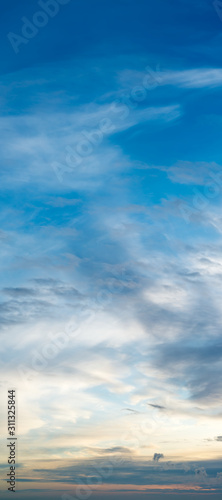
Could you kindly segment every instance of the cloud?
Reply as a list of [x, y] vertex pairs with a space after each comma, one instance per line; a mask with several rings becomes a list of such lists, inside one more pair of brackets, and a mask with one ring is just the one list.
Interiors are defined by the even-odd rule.
[[119, 446], [115, 446], [117, 447], [109, 448], [102, 450], [102, 453], [107, 454], [113, 454], [117, 453], [126, 454], [130, 454], [131, 452], [132, 451], [128, 448]]
[[204, 467], [199, 467], [201, 468], [195, 468], [195, 475], [200, 476], [202, 478], [206, 478], [207, 476], [208, 478], [207, 473]]
[[[203, 440], [206, 430], [202, 423], [210, 430], [213, 425], [219, 438], [221, 411], [220, 407], [221, 321], [221, 259], [220, 220], [216, 209], [209, 209], [196, 217], [196, 226], [185, 229], [179, 209], [182, 196], [189, 198], [188, 191], [193, 184], [204, 186], [210, 170], [220, 168], [216, 161], [198, 161], [198, 154], [192, 154], [186, 159], [182, 150], [174, 152], [173, 157], [165, 155], [162, 127], [170, 150], [169, 137], [176, 132], [175, 121], [179, 117], [178, 128], [182, 127], [187, 101], [181, 98], [181, 90], [220, 85], [221, 74], [213, 72], [183, 71], [173, 72], [166, 70], [161, 85], [148, 94], [146, 99], [133, 108], [119, 108], [116, 114], [110, 107], [122, 91], [118, 83], [109, 94], [103, 93], [90, 101], [81, 88], [82, 101], [75, 96], [75, 106], [53, 102], [53, 106], [37, 107], [30, 105], [26, 113], [13, 113], [0, 119], [5, 131], [2, 136], [2, 187], [9, 198], [10, 208], [1, 211], [3, 272], [0, 309], [3, 332], [10, 326], [10, 333], [0, 347], [2, 358], [2, 382], [9, 384], [16, 380], [21, 393], [25, 455], [29, 456], [29, 434], [32, 424], [28, 409], [28, 386], [36, 396], [36, 401], [32, 401], [37, 417], [34, 423], [34, 448], [36, 457], [51, 456], [52, 449], [57, 460], [71, 459], [120, 454], [137, 456], [138, 474], [134, 480], [146, 482], [147, 458], [154, 466], [164, 455], [156, 453], [152, 462], [153, 448], [166, 447], [165, 454], [182, 457], [201, 453], [204, 458], [215, 451], [205, 447]], [[93, 135], [104, 118], [110, 118], [113, 127], [82, 161], [64, 174], [64, 183], [59, 182], [50, 164], [55, 161], [66, 165], [67, 145], [75, 149], [83, 139], [85, 132]], [[79, 336], [70, 336], [69, 344], [50, 357], [48, 346], [52, 337], [79, 320], [81, 325]], [[41, 356], [47, 351], [49, 355], [42, 370], [36, 371], [34, 379], [25, 383], [18, 378], [17, 367], [21, 364], [32, 370], [34, 352]], [[158, 131], [158, 153], [152, 150], [152, 139], [147, 149], [147, 138], [155, 126]], [[11, 199], [12, 190], [17, 193], [22, 205]], [[89, 323], [81, 315], [93, 312]], [[49, 423], [45, 417], [53, 414]], [[204, 235], [201, 228], [203, 221], [205, 225]], [[26, 410], [30, 425], [26, 421]], [[152, 470], [148, 479], [152, 481]]]
[[[153, 69], [153, 75], [157, 77], [157, 85], [154, 87], [153, 92], [160, 87], [165, 86], [172, 86], [180, 88], [190, 88], [194, 89], [209, 88], [220, 88], [222, 85], [222, 69], [213, 67], [205, 67], [177, 70], [162, 70], [160, 66], [157, 70]], [[131, 84], [132, 88], [143, 81], [145, 74], [134, 70], [124, 70], [120, 72], [119, 77], [120, 82], [125, 86]]]
[[125, 408], [121, 411], [127, 411], [134, 414], [138, 414], [141, 413], [133, 409], [127, 408]]
[[35, 279], [33, 287], [7, 287], [2, 289], [2, 295], [10, 296], [10, 299], [3, 301], [0, 305], [0, 320], [3, 325], [8, 324], [20, 324], [30, 322], [34, 320], [40, 320], [44, 318], [56, 317], [59, 312], [58, 304], [63, 302], [63, 306], [71, 311], [71, 309], [81, 303], [83, 305], [87, 298], [71, 285], [53, 280], [47, 280]]
[[4, 288], [3, 287], [2, 292], [13, 297], [17, 297], [28, 296], [28, 297], [35, 296], [36, 294], [35, 290], [34, 290], [30, 288], [20, 287], [22, 288]]
[[[212, 172], [220, 172], [220, 92], [222, 83], [220, 36], [219, 22], [209, 2], [185, 0], [154, 2], [144, 1], [140, 4], [144, 13], [131, 2], [100, 1], [102, 12], [94, 18], [95, 2], [88, 2], [89, 33], [86, 37], [80, 21], [85, 19], [84, 2], [69, 3], [66, 20], [57, 18], [54, 36], [48, 23], [48, 44], [45, 43], [46, 30], [20, 50], [15, 73], [2, 74], [1, 127], [0, 149], [2, 202], [0, 213], [1, 238], [1, 391], [16, 384], [18, 391], [19, 425], [24, 465], [21, 477], [23, 489], [27, 481], [33, 481], [33, 491], [27, 483], [29, 498], [35, 497], [44, 479], [49, 496], [73, 488], [75, 479], [96, 483], [96, 471], [114, 466], [106, 485], [96, 496], [112, 492], [117, 498], [127, 492], [136, 497], [145, 492], [178, 490], [201, 494], [208, 473], [206, 489], [219, 488], [216, 479], [221, 472], [221, 462], [215, 460], [221, 440], [221, 323], [221, 280], [222, 276], [221, 197], [210, 200], [206, 208], [195, 213], [187, 226], [180, 211], [181, 202], [193, 204], [193, 187], [198, 186], [203, 192]], [[147, 65], [151, 65], [156, 79], [153, 86], [142, 89]], [[2, 33], [12, 21], [12, 10], [4, 9]], [[161, 448], [172, 463], [166, 467], [163, 454], [153, 452]], [[54, 162], [62, 166], [61, 180], [56, 174]], [[100, 33], [105, 57], [98, 56]], [[85, 55], [71, 53], [78, 45]], [[17, 370], [21, 364], [28, 371], [28, 375]], [[4, 407], [1, 408], [1, 421], [5, 427]], [[180, 464], [190, 456], [195, 462]], [[204, 441], [205, 436], [215, 436], [215, 440]], [[63, 343], [65, 332], [69, 332], [68, 341]], [[8, 68], [10, 60], [3, 49]], [[158, 18], [159, 30], [153, 29]], [[24, 490], [17, 494], [25, 498]], [[34, 459], [30, 462], [30, 448]]]
[[163, 73], [162, 78], [162, 84], [168, 85], [172, 85], [187, 88], [195, 88], [197, 89], [211, 87], [222, 87], [222, 68], [197, 68], [195, 69], [186, 70], [180, 71], [172, 71]]
[[155, 462], [159, 462], [159, 460], [164, 458], [164, 455], [161, 453], [155, 453], [153, 457], [153, 461]]
[[147, 404], [150, 406], [154, 408], [161, 409], [167, 409], [163, 406], [162, 406], [154, 404]]

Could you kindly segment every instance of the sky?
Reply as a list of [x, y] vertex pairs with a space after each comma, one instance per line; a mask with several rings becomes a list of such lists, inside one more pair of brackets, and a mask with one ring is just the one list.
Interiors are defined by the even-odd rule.
[[222, 2], [218, 0], [38, 0], [1, 1], [0, 30], [1, 57], [0, 76], [0, 178], [0, 253], [1, 257], [0, 304], [0, 377], [1, 499], [6, 500], [12, 495], [7, 489], [8, 458], [6, 446], [7, 430], [7, 390], [15, 387], [17, 412], [16, 498], [24, 500], [106, 500], [119, 500], [220, 499], [222, 491], [222, 342], [221, 338], [222, 216], [221, 112], [222, 108]]

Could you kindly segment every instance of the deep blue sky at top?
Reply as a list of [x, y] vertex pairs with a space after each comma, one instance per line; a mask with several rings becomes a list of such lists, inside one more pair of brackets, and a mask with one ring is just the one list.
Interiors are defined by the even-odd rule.
[[[70, 113], [83, 106], [95, 103], [99, 107], [112, 102], [120, 88], [117, 75], [125, 71], [140, 72], [143, 76], [146, 65], [165, 71], [183, 71], [201, 68], [218, 68], [221, 64], [221, 48], [222, 24], [210, 0], [193, 1], [187, 0], [105, 0], [72, 0], [66, 5], [61, 5], [59, 14], [52, 18], [28, 44], [20, 46], [19, 54], [15, 54], [7, 37], [10, 31], [20, 35], [24, 16], [31, 20], [36, 11], [41, 9], [36, 1], [15, 1], [1, 2], [0, 40], [2, 49], [1, 75], [2, 81], [2, 116], [19, 117], [44, 113], [49, 117], [56, 113]], [[220, 163], [221, 149], [220, 117], [222, 106], [221, 87], [208, 85], [204, 88], [181, 88], [173, 85], [161, 87], [147, 95], [147, 99], [137, 107], [142, 110], [150, 106], [181, 105], [181, 112], [178, 118], [166, 124], [159, 120], [153, 122], [137, 121], [134, 125], [119, 131], [109, 138], [109, 147], [119, 147], [132, 162], [136, 161], [152, 165], [169, 167], [178, 161]], [[158, 170], [158, 175], [146, 170], [134, 169], [119, 174], [119, 185], [111, 189], [114, 176], [105, 177], [100, 189], [82, 191], [80, 196], [86, 207], [86, 195], [90, 214], [93, 205], [99, 206], [108, 203], [113, 208], [121, 202], [151, 204], [160, 203], [166, 196], [193, 197], [192, 190], [188, 184], [170, 182], [165, 172]], [[16, 171], [21, 168], [20, 182], [11, 183], [10, 177], [3, 190], [3, 204], [6, 200], [16, 208], [24, 202], [24, 214], [33, 213], [33, 202], [37, 210], [44, 201], [43, 193], [48, 198], [53, 193], [59, 195], [65, 192], [68, 197], [78, 196], [78, 191], [68, 183], [65, 187], [57, 182], [50, 166], [53, 160], [62, 160], [63, 148], [60, 159], [57, 151], [47, 157], [42, 154], [40, 161], [45, 161], [46, 167], [36, 190], [36, 169], [32, 169], [29, 182], [23, 181], [26, 174], [25, 162], [30, 168], [30, 162], [27, 156], [6, 155], [3, 164], [8, 173], [12, 165], [11, 178], [17, 179]], [[35, 215], [34, 227], [48, 222], [67, 225], [74, 212], [79, 216], [80, 206], [58, 210], [48, 207]], [[33, 122], [16, 124], [25, 140], [34, 134]], [[12, 143], [13, 150], [15, 138], [9, 129], [7, 141]], [[92, 231], [88, 225], [86, 235], [95, 235], [95, 226]], [[129, 80], [126, 86], [130, 91], [136, 83]], [[128, 184], [128, 193], [121, 186], [121, 182]], [[51, 135], [50, 123], [48, 129], [41, 133]], [[98, 126], [96, 119], [92, 127]], [[36, 199], [41, 193], [41, 201]], [[23, 84], [30, 80], [30, 85]]]
[[[78, 104], [90, 102], [115, 89], [113, 78], [116, 72], [126, 68], [144, 70], [143, 64], [150, 64], [154, 69], [158, 65], [162, 70], [171, 69], [189, 69], [201, 67], [219, 67], [221, 62], [221, 53], [220, 42], [222, 34], [222, 24], [216, 13], [211, 0], [204, 0], [193, 2], [189, 0], [161, 0], [149, 1], [109, 0], [105, 1], [72, 0], [67, 5], [61, 6], [59, 14], [49, 21], [27, 45], [21, 45], [18, 55], [14, 53], [7, 37], [10, 31], [20, 34], [22, 25], [21, 17], [25, 16], [31, 20], [35, 12], [40, 9], [36, 1], [11, 1], [1, 3], [1, 25], [0, 36], [2, 51], [1, 75], [9, 74], [9, 80], [23, 79], [25, 75], [15, 73], [25, 69], [30, 79], [38, 74], [41, 79], [47, 78], [50, 72], [54, 79], [45, 89], [48, 98], [42, 104], [46, 109], [50, 104], [50, 91], [61, 90], [79, 94]], [[150, 138], [150, 161], [173, 163], [180, 158], [184, 160], [201, 160], [199, 150], [204, 147], [205, 161], [218, 161], [218, 151], [220, 140], [217, 120], [209, 127], [202, 119], [202, 115], [220, 112], [222, 104], [220, 95], [215, 88], [213, 92], [209, 90], [195, 92], [188, 90], [182, 93], [186, 108], [186, 115], [181, 123], [176, 123], [176, 128], [160, 131], [158, 137], [149, 130], [141, 130], [136, 147], [137, 159], [146, 160], [146, 137]], [[27, 108], [36, 97], [34, 88], [32, 99], [26, 90], [17, 92], [17, 96], [11, 96], [11, 109], [6, 112], [19, 113]], [[121, 141], [132, 155], [131, 136], [127, 133], [127, 137], [122, 133]], [[174, 89], [167, 90], [172, 102], [178, 98], [178, 92]], [[66, 61], [72, 61], [72, 67], [66, 73], [65, 66]], [[162, 152], [156, 153], [161, 138]], [[161, 103], [161, 94], [159, 91], [157, 102]], [[165, 105], [165, 88], [162, 101]], [[89, 67], [92, 60], [94, 67]]]
[[11, 48], [6, 37], [9, 31], [21, 32], [21, 16], [31, 17], [38, 9], [38, 1], [19, 0], [21, 1], [10, 0], [6, 3], [1, 0], [1, 37], [2, 55], [1, 74], [37, 64], [48, 63], [66, 58], [96, 56], [108, 57], [122, 53], [130, 55], [149, 52], [162, 60], [169, 61], [171, 66], [175, 66], [181, 58], [185, 66], [211, 65], [220, 63], [221, 55], [214, 40], [221, 35], [221, 23], [215, 12], [211, 0], [204, 0], [193, 2], [189, 0], [158, 0], [154, 2], [143, 0], [134, 1], [124, 0], [95, 0], [91, 2], [87, 0], [73, 0], [65, 6], [61, 6], [61, 13], [47, 25], [46, 30], [42, 29], [36, 39], [20, 53], [19, 57], [12, 57]]
[[[69, 112], [96, 101], [98, 106], [103, 105], [107, 95], [107, 102], [112, 102], [114, 92], [118, 90], [117, 74], [126, 70], [143, 72], [148, 63], [154, 70], [158, 66], [161, 71], [177, 71], [220, 67], [222, 24], [210, 0], [193, 1], [187, 0], [140, 0], [136, 1], [124, 0], [72, 0], [66, 5], [61, 5], [59, 14], [52, 18], [27, 45], [21, 45], [18, 55], [14, 52], [6, 35], [11, 31], [20, 35], [24, 16], [31, 20], [36, 11], [40, 9], [37, 1], [15, 1], [1, 2], [1, 21], [0, 38], [2, 50], [1, 74], [3, 85], [9, 86], [8, 92], [3, 88], [2, 116], [22, 116], [33, 111], [49, 113]], [[110, 145], [118, 145], [131, 160], [152, 164], [170, 166], [179, 161], [200, 161], [220, 163], [221, 153], [220, 115], [222, 107], [221, 88], [209, 86], [203, 89], [185, 88], [181, 89], [176, 86], [164, 86], [149, 94], [141, 108], [179, 104], [183, 107], [181, 114], [177, 119], [166, 125], [160, 122], [140, 122], [128, 129], [118, 132], [108, 139]], [[190, 186], [169, 182], [165, 173], [160, 170], [156, 176], [152, 174], [152, 189], [150, 189], [150, 171], [132, 171], [130, 190], [131, 203], [146, 203], [149, 195], [152, 203], [160, 203], [164, 195], [190, 196]], [[33, 175], [30, 183], [16, 185], [16, 194], [13, 185], [12, 204], [21, 204], [21, 192], [24, 199], [30, 199], [29, 190], [33, 190]], [[52, 172], [50, 182], [46, 184], [44, 176], [36, 192], [63, 192], [63, 187], [56, 181], [53, 185]], [[124, 199], [124, 192], [119, 189], [109, 202], [114, 207], [121, 197]], [[32, 126], [24, 128], [21, 122], [24, 138], [32, 132]], [[93, 192], [94, 201], [104, 203], [100, 193]], [[46, 215], [58, 221], [55, 209], [49, 210]], [[11, 196], [9, 182], [3, 194], [3, 198]], [[46, 172], [50, 172], [52, 157], [46, 159]], [[42, 223], [42, 217], [36, 216], [36, 224]], [[31, 81], [32, 85], [24, 86], [25, 79]], [[18, 166], [23, 161], [18, 157]], [[62, 92], [62, 98], [55, 98]], [[127, 84], [130, 90], [133, 84]], [[6, 160], [11, 161], [10, 154]], [[25, 212], [30, 211], [26, 205]], [[15, 82], [15, 88], [10, 87]]]
[[[180, 427], [181, 445], [174, 436], [174, 423], [169, 427], [172, 440], [163, 455], [186, 457], [189, 450], [193, 458], [202, 454], [220, 457], [221, 373], [221, 185], [215, 197], [208, 196], [203, 208], [194, 204], [196, 191], [203, 193], [212, 172], [221, 172], [222, 52], [222, 23], [211, 0], [74, 0], [62, 5], [58, 14], [15, 54], [7, 36], [10, 31], [21, 35], [24, 16], [30, 20], [40, 8], [36, 0], [1, 0], [0, 28], [1, 59], [0, 74], [0, 127], [0, 177], [1, 305], [0, 325], [12, 343], [3, 347], [5, 379], [16, 370], [18, 363], [30, 363], [30, 350], [39, 348], [51, 329], [64, 328], [71, 317], [83, 309], [91, 308], [101, 309], [101, 334], [97, 324], [78, 355], [74, 339], [68, 353], [60, 353], [53, 367], [56, 385], [61, 380], [76, 386], [70, 374], [80, 358], [80, 374], [86, 370], [85, 353], [91, 340], [95, 351], [104, 349], [104, 378], [91, 387], [91, 367], [85, 388], [73, 401], [86, 401], [84, 390], [111, 403], [113, 422], [116, 417], [115, 404], [122, 405], [123, 394], [126, 407], [139, 406], [137, 415], [146, 410], [150, 401], [162, 409], [169, 405], [172, 415], [179, 413], [182, 420], [193, 416], [198, 420]], [[52, 167], [55, 161], [65, 164], [67, 146], [76, 147], [86, 131], [95, 130], [103, 117], [111, 118], [115, 127], [80, 165], [64, 175], [64, 182], [60, 183]], [[146, 93], [146, 98], [130, 109], [124, 120], [109, 110], [115, 99], [121, 99], [143, 81], [147, 66], [162, 77], [161, 83]], [[106, 374], [109, 365], [112, 379], [117, 369], [107, 362], [120, 354], [127, 365], [118, 377], [128, 382], [126, 386], [109, 385]], [[99, 448], [119, 445], [118, 425], [113, 440], [108, 431], [107, 442], [91, 442]], [[64, 412], [63, 401], [51, 387], [49, 391], [56, 405], [49, 415], [59, 415], [59, 404]], [[187, 203], [193, 213], [188, 225], [180, 209], [181, 203]], [[206, 430], [199, 426], [199, 405], [210, 423]], [[107, 326], [111, 320], [121, 319], [120, 334], [114, 325], [111, 335]], [[147, 453], [162, 451], [162, 443], [157, 440]], [[45, 416], [45, 406], [36, 394], [37, 407]], [[105, 306], [101, 298], [107, 290], [111, 300]], [[84, 413], [76, 415], [81, 425]], [[136, 325], [131, 336], [129, 325]], [[89, 347], [89, 360], [94, 359]], [[196, 436], [197, 427], [203, 434]], [[106, 307], [109, 314], [102, 316]], [[150, 356], [150, 366], [145, 366]]]

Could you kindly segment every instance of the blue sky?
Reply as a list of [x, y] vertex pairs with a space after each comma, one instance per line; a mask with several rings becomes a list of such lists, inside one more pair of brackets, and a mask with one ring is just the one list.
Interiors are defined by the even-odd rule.
[[[1, 302], [0, 306], [1, 346], [1, 397], [4, 402], [7, 387], [16, 385], [18, 393], [20, 453], [18, 498], [62, 498], [66, 493], [78, 499], [78, 487], [87, 484], [91, 496], [123, 498], [129, 493], [135, 500], [147, 493], [156, 500], [167, 499], [170, 491], [177, 498], [218, 498], [221, 493], [222, 454], [221, 409], [221, 284], [222, 262], [221, 214], [222, 196], [221, 138], [222, 78], [221, 55], [222, 19], [220, 2], [180, 0], [126, 0], [73, 0], [46, 2], [10, 1], [1, 5], [0, 36], [2, 49], [0, 162], [1, 188]], [[90, 467], [99, 467], [103, 461], [113, 468], [109, 476], [99, 473], [102, 482], [98, 491]], [[5, 432], [6, 408], [3, 404], [0, 416], [2, 440]], [[50, 17], [45, 12], [49, 4], [56, 9]], [[1, 455], [1, 469], [5, 472], [5, 456]], [[3, 478], [2, 499], [7, 497]], [[163, 455], [158, 462], [154, 454]]]

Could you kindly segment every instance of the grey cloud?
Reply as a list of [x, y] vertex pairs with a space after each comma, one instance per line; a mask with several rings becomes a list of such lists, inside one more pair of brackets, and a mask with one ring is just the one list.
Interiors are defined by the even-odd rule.
[[200, 468], [195, 468], [195, 475], [197, 475], [203, 478], [206, 478], [207, 477], [207, 473], [204, 467], [198, 467]]
[[78, 305], [82, 306], [87, 305], [88, 298], [82, 294], [74, 287], [67, 283], [50, 279], [37, 279], [32, 281], [32, 287], [10, 287], [2, 289], [2, 293], [7, 296], [12, 297], [9, 299], [0, 303], [0, 324], [4, 325], [11, 324], [19, 324], [26, 323], [29, 321], [53, 317], [57, 318], [64, 314], [64, 310], [70, 311], [75, 309]]
[[109, 448], [102, 450], [102, 453], [107, 454], [123, 453], [124, 454], [130, 454], [133, 452], [130, 449], [125, 447], [117, 446], [118, 447]]
[[161, 453], [155, 453], [153, 457], [153, 461], [155, 462], [159, 462], [160, 459], [164, 458], [164, 455]]
[[127, 408], [126, 408], [121, 411], [127, 411], [134, 414], [139, 414], [141, 413], [133, 409]]
[[154, 404], [147, 404], [150, 406], [154, 408], [161, 409], [166, 409], [166, 407]]
[[[166, 383], [172, 384], [176, 386], [182, 382], [189, 392], [189, 399], [201, 402], [204, 404], [212, 402], [217, 403], [220, 391], [222, 380], [222, 375], [219, 367], [222, 357], [222, 347], [221, 342], [215, 341], [214, 343], [206, 340], [199, 341], [199, 346], [192, 345], [192, 339], [194, 332], [185, 339], [172, 342], [164, 342], [153, 350], [153, 356], [154, 364], [160, 371], [164, 370]], [[220, 412], [218, 402], [218, 411]]]
[[36, 291], [30, 288], [20, 287], [22, 288], [5, 288], [1, 291], [4, 293], [11, 296], [19, 298], [21, 296], [34, 296], [36, 295]]
[[[123, 462], [118, 456], [108, 457], [103, 457], [95, 459], [78, 460], [74, 460], [71, 467], [67, 462], [67, 466], [59, 467], [55, 469], [48, 469], [46, 461], [44, 469], [34, 469], [32, 476], [37, 476], [41, 475], [43, 479], [51, 481], [56, 477], [59, 483], [65, 481], [73, 484], [79, 480], [85, 478], [85, 484], [89, 483], [98, 474], [103, 470], [111, 470], [109, 481], [110, 484], [138, 484], [143, 485], [168, 484], [172, 484], [172, 482], [186, 484], [186, 485], [193, 484], [195, 474], [198, 481], [202, 482], [206, 477], [206, 468], [209, 472], [209, 476], [216, 478], [218, 473], [221, 474], [221, 462], [216, 463], [209, 461], [206, 464], [201, 462], [197, 463], [190, 462], [185, 464], [177, 463], [158, 464], [158, 460], [145, 460], [141, 459], [133, 460], [129, 457], [125, 457]], [[154, 454], [158, 457], [163, 458], [162, 454]]]

